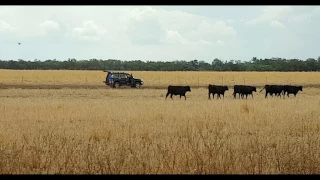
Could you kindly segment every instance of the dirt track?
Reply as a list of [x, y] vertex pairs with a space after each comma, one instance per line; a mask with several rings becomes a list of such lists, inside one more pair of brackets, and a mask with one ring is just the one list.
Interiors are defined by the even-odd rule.
[[[32, 84], [0, 84], [0, 89], [111, 89], [111, 88], [103, 84], [101, 85], [83, 85], [67, 84], [57, 85], [39, 84], [38, 85]], [[166, 89], [166, 86], [144, 86], [140, 88], [143, 89]], [[122, 88], [130, 89], [130, 87], [119, 87]]]
[[[0, 89], [111, 89], [111, 88], [105, 85], [79, 85], [71, 84], [57, 85], [53, 85], [39, 84], [37, 85], [33, 84], [27, 85], [29, 84], [0, 84]], [[141, 87], [141, 89], [165, 89], [168, 87], [166, 86], [150, 86], [144, 85], [146, 86]], [[320, 84], [311, 84], [309, 85], [303, 85], [304, 88], [312, 87], [315, 88], [320, 88]], [[190, 87], [194, 89], [201, 88], [207, 88], [207, 86], [202, 85], [199, 86], [192, 86]], [[262, 88], [264, 86], [255, 86], [258, 88]], [[120, 87], [123, 88], [131, 88], [129, 87]]]

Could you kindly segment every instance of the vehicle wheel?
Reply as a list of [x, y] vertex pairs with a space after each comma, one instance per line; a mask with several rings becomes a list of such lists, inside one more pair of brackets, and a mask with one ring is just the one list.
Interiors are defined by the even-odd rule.
[[115, 88], [119, 88], [120, 86], [119, 82], [115, 82], [113, 87]]
[[135, 86], [136, 88], [140, 88], [140, 86], [141, 88], [140, 83], [136, 83]]

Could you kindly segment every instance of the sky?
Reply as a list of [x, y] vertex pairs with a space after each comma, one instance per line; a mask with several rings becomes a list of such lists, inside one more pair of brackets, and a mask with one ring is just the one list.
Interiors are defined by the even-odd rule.
[[216, 58], [224, 60], [235, 60], [248, 61], [255, 57], [263, 59], [277, 57], [290, 59], [295, 58], [304, 60], [308, 58], [317, 58], [320, 54], [318, 43], [320, 39], [320, 6], [186, 6], [104, 6], [99, 6], [0, 6], [0, 60], [7, 60], [45, 60], [49, 59], [64, 60], [74, 58], [78, 60], [101, 59], [137, 60], [148, 61], [201, 60], [209, 62]]

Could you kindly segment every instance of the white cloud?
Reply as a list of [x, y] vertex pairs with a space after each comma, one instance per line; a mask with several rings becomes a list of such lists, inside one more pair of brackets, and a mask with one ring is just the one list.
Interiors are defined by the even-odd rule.
[[[154, 27], [157, 27], [159, 31], [158, 31], [157, 35], [161, 42], [169, 42], [173, 43], [172, 40], [162, 40], [165, 38], [176, 38], [175, 42], [186, 43], [196, 43], [201, 41], [212, 42], [222, 38], [228, 38], [236, 36], [236, 30], [232, 26], [228, 25], [223, 21], [218, 21], [212, 18], [187, 13], [179, 11], [173, 11], [157, 10], [150, 7], [140, 7], [129, 10], [131, 9], [126, 9], [125, 13], [123, 13], [127, 16], [120, 19], [128, 21], [127, 33], [131, 32], [138, 27], [140, 34], [136, 33], [131, 37], [135, 38], [155, 31]], [[233, 22], [230, 18], [228, 22]], [[153, 39], [154, 43], [156, 41]]]
[[219, 40], [215, 43], [220, 46], [224, 46], [226, 44], [224, 43], [226, 42]]
[[208, 21], [202, 21], [200, 25], [197, 27], [199, 34], [200, 32], [202, 36], [203, 34], [207, 35], [224, 36], [235, 36], [236, 34], [236, 32], [234, 28], [230, 26], [226, 25], [227, 24], [223, 21], [212, 22]]
[[6, 21], [0, 20], [0, 32], [5, 33], [9, 33], [13, 31], [14, 31], [15, 28], [13, 27], [8, 23]]
[[56, 32], [60, 30], [60, 26], [59, 23], [55, 22], [56, 21], [47, 20], [45, 21], [44, 22], [40, 24], [40, 34], [45, 35], [51, 32]]
[[101, 39], [103, 35], [107, 32], [107, 30], [96, 25], [94, 21], [90, 20], [92, 21], [87, 21], [83, 22], [81, 27], [77, 27], [73, 28], [72, 33], [73, 33], [73, 37], [75, 37], [81, 40], [88, 41], [97, 41]]
[[187, 43], [187, 40], [186, 40], [176, 31], [168, 29], [164, 30], [166, 31], [166, 35], [164, 40], [162, 40], [160, 41], [166, 43], [171, 44], [183, 44]]
[[143, 21], [150, 18], [152, 19], [158, 13], [157, 10], [156, 10], [149, 6], [145, 6], [143, 7], [133, 7], [135, 8], [131, 10], [127, 10], [127, 16], [130, 20], [139, 21]]
[[204, 45], [214, 45], [214, 43], [208, 41], [202, 40], [198, 41], [197, 40], [197, 44]]
[[[293, 44], [297, 44], [308, 47], [307, 43], [312, 44], [318, 37], [317, 33], [319, 29], [316, 21], [320, 14], [320, 8], [291, 6], [249, 7], [244, 6], [234, 7], [206, 7], [203, 13], [201, 7], [188, 7], [188, 12], [182, 7], [173, 7], [167, 8], [144, 6], [0, 6], [0, 33], [2, 41], [16, 43], [17, 41], [30, 42], [29, 49], [25, 48], [31, 60], [40, 56], [61, 59], [71, 57], [85, 59], [94, 56], [103, 58], [164, 60], [201, 58], [211, 60], [218, 56], [229, 57], [235, 59], [250, 56], [246, 59], [251, 59], [252, 53], [272, 56], [273, 50], [266, 52], [267, 48], [276, 46], [281, 53], [292, 52]], [[45, 46], [39, 44], [44, 44], [48, 47], [59, 49], [59, 53], [40, 51]], [[8, 52], [6, 56], [1, 55], [10, 59], [15, 56], [14, 52], [9, 54], [10, 49], [5, 46], [2, 51]], [[277, 45], [279, 39], [297, 43], [292, 43], [287, 46]], [[287, 30], [272, 30], [272, 28], [284, 28]], [[36, 52], [30, 52], [30, 48], [39, 50]], [[307, 52], [294, 51], [298, 54]], [[258, 26], [248, 26], [244, 23], [250, 24]], [[309, 49], [317, 48], [310, 45]], [[257, 42], [263, 42], [258, 47]], [[93, 43], [88, 46], [88, 41]], [[258, 11], [264, 8], [262, 12]], [[310, 23], [306, 24], [309, 19]]]
[[217, 21], [213, 19], [206, 17], [179, 12], [171, 12], [163, 13], [163, 16], [161, 16], [160, 21], [166, 27], [177, 31], [184, 37], [191, 41], [198, 41], [202, 40], [209, 41], [214, 41], [220, 38], [228, 38], [236, 36], [236, 30], [232, 27], [228, 25], [223, 21]]
[[270, 22], [270, 26], [274, 28], [283, 29], [285, 29], [285, 27], [281, 22], [274, 20]]
[[288, 21], [290, 16], [293, 12], [293, 7], [289, 6], [268, 6], [263, 10], [262, 15], [261, 15], [257, 18], [252, 19], [246, 22], [246, 24], [254, 24], [266, 22], [276, 21], [283, 20]]
[[227, 19], [226, 22], [227, 23], [231, 24], [237, 21], [234, 19]]
[[[269, 6], [265, 8], [264, 8], [262, 13], [259, 17], [251, 19], [247, 21], [246, 20], [246, 24], [250, 25], [261, 23], [269, 23], [273, 27], [285, 27], [285, 24], [300, 23], [310, 23], [312, 18], [316, 18], [319, 14], [317, 11], [318, 7], [310, 6], [309, 7], [305, 6]], [[280, 22], [283, 25], [279, 25]]]
[[40, 28], [42, 28], [49, 31], [54, 30], [52, 31], [60, 30], [60, 26], [59, 23], [53, 21], [48, 20], [44, 21], [44, 22], [40, 24]]
[[[69, 6], [63, 7], [38, 6], [32, 7], [13, 7], [11, 11], [4, 8], [0, 8], [1, 14], [10, 22], [16, 22], [18, 31], [17, 35], [28, 37], [33, 36], [42, 36], [52, 32], [56, 33], [60, 30], [61, 36], [70, 37], [74, 37], [78, 39], [95, 41], [104, 39], [107, 42], [135, 43], [146, 42], [142, 44], [159, 44], [161, 40], [165, 39], [168, 33], [166, 29], [177, 32], [187, 41], [196, 43], [201, 41], [214, 42], [220, 39], [232, 37], [236, 35], [236, 30], [227, 23], [233, 22], [230, 18], [225, 22], [202, 16], [174, 10], [175, 11], [159, 10], [149, 6], [106, 6], [100, 7], [96, 6], [78, 7]], [[14, 13], [16, 16], [9, 15]], [[39, 29], [39, 23], [41, 28]]]

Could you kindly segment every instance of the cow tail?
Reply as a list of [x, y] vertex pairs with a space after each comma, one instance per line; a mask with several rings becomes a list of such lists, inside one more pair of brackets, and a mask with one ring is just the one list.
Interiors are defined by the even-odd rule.
[[262, 90], [266, 89], [265, 88], [265, 86], [259, 91], [262, 92]]

